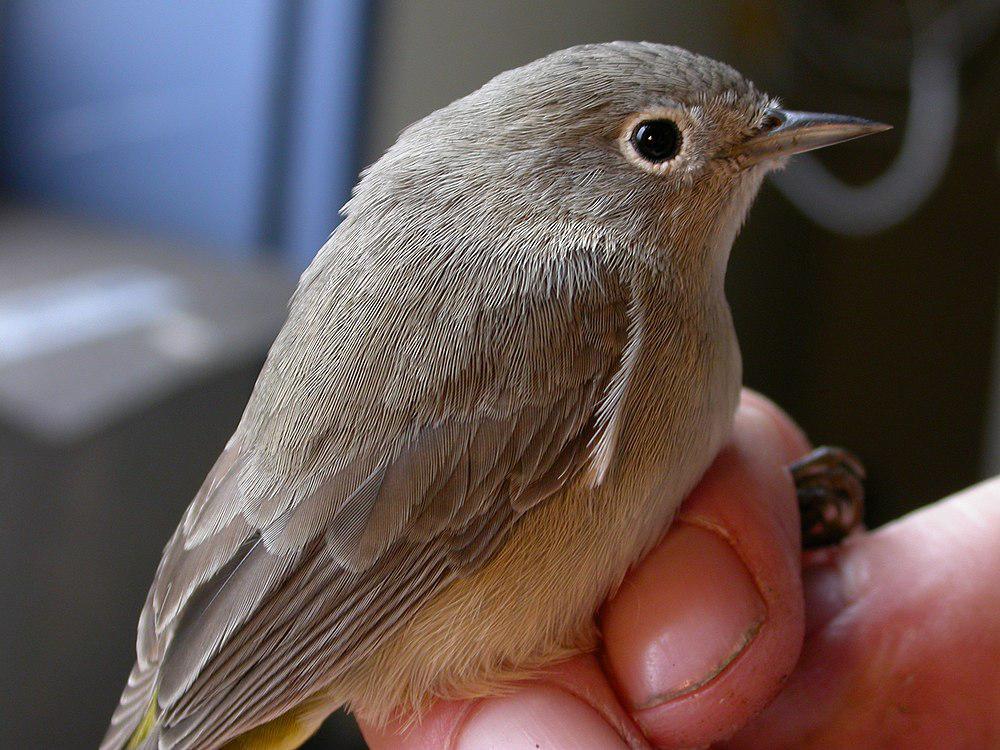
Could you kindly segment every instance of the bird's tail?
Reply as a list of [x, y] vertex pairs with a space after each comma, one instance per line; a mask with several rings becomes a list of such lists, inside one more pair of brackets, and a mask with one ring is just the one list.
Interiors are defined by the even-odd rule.
[[156, 747], [156, 731], [157, 710], [155, 679], [157, 671], [154, 667], [142, 671], [137, 663], [133, 668], [107, 731], [100, 745], [100, 750], [136, 750]]

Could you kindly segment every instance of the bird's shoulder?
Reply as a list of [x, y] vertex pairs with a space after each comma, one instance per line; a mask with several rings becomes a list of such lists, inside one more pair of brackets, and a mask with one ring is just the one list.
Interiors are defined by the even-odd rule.
[[329, 248], [317, 261], [323, 273], [305, 279], [293, 302], [289, 319], [276, 341], [250, 401], [240, 430], [246, 441], [280, 462], [280, 455], [293, 453], [301, 460], [322, 462], [360, 450], [371, 451], [404, 433], [449, 418], [508, 414], [533, 403], [558, 398], [616, 367], [628, 333], [630, 282], [606, 247], [580, 243], [559, 247], [543, 243], [541, 247], [507, 246], [491, 252], [441, 251], [432, 254], [335, 252]]

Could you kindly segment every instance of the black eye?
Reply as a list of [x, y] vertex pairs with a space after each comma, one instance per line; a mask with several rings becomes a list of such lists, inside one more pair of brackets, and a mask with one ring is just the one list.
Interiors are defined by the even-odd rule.
[[635, 149], [642, 157], [651, 162], [656, 163], [662, 162], [670, 159], [677, 155], [681, 147], [682, 139], [679, 128], [673, 121], [665, 119], [643, 121], [635, 128], [632, 138]]

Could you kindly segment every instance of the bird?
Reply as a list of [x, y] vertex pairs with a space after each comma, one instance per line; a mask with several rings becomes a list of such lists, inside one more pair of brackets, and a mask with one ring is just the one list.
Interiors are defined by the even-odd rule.
[[421, 712], [431, 700], [489, 695], [553, 662], [596, 647], [595, 610], [656, 541], [730, 434], [741, 385], [741, 357], [723, 284], [732, 243], [766, 174], [794, 154], [883, 130], [886, 126], [858, 118], [791, 111], [723, 63], [671, 46], [641, 41], [572, 46], [505, 73], [407, 128], [379, 160], [363, 171], [334, 231], [303, 274], [240, 422], [168, 542], [139, 618], [135, 663], [100, 748], [104, 750], [296, 748], [340, 706], [376, 725]]

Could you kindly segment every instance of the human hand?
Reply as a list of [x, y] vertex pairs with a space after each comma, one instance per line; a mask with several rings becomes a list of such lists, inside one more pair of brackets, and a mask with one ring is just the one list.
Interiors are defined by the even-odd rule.
[[475, 701], [438, 702], [413, 729], [362, 727], [373, 750], [441, 748], [675, 748], [710, 745], [738, 748], [992, 747], [1000, 738], [1000, 480], [983, 484], [875, 532], [853, 536], [844, 545], [806, 555], [804, 600], [796, 493], [786, 466], [810, 448], [802, 433], [776, 407], [756, 394], [744, 393], [732, 439], [684, 505], [666, 537], [630, 575], [599, 615], [604, 639], [601, 652], [556, 665], [506, 695]]

